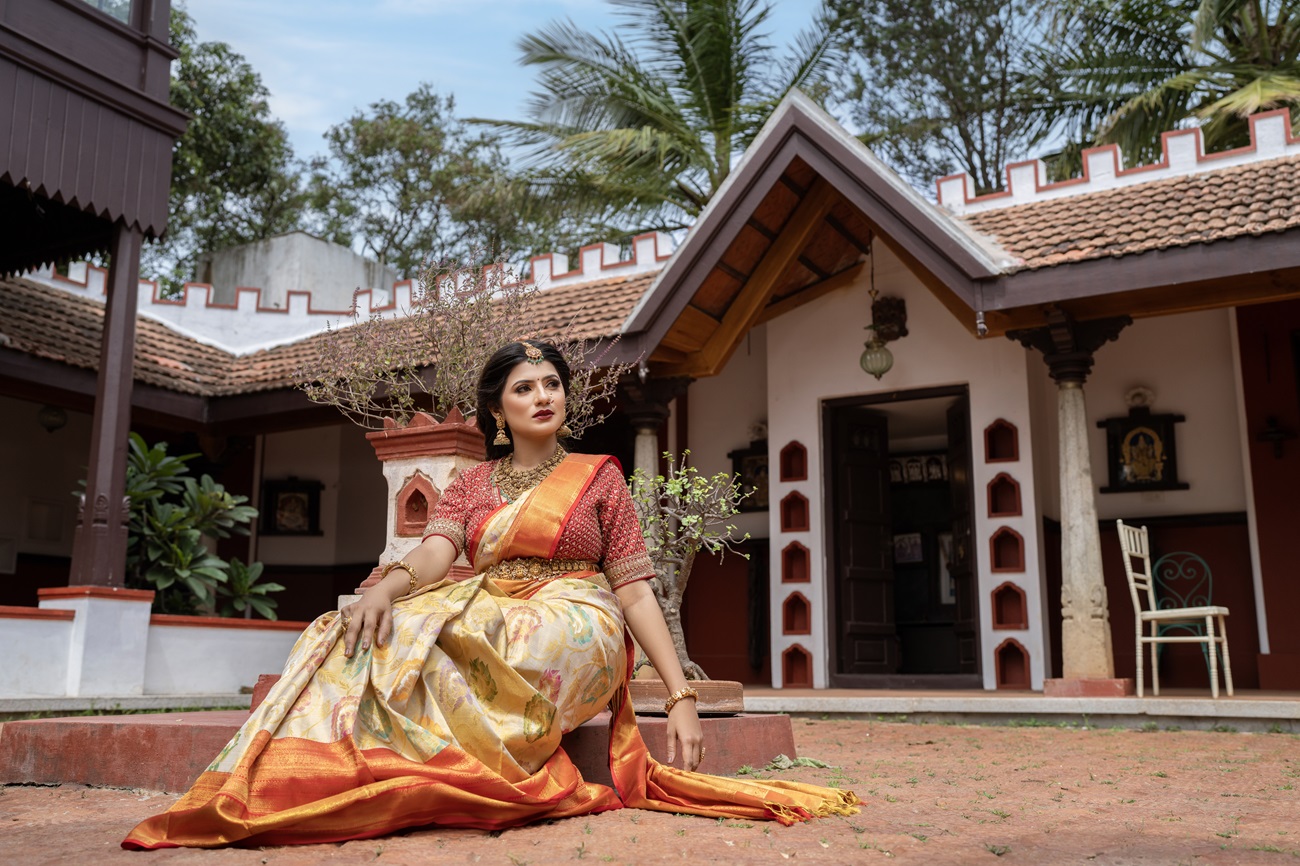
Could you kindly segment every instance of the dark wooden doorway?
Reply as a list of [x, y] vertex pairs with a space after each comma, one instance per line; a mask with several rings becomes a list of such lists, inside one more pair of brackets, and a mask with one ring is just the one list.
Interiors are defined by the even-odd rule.
[[[829, 676], [831, 686], [853, 688], [979, 688], [974, 553], [971, 537], [973, 491], [970, 482], [970, 421], [967, 388], [960, 386], [828, 401], [824, 405], [828, 571], [830, 655]], [[891, 453], [891, 442], [910, 441], [905, 428], [923, 415], [941, 460], [947, 460], [948, 473], [915, 485], [890, 476], [891, 461], [897, 474], [900, 453]], [[915, 551], [900, 557], [894, 547], [899, 543]]]

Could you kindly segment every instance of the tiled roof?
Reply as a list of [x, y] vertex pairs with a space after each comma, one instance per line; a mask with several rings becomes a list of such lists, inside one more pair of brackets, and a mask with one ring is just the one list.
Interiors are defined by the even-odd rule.
[[989, 210], [959, 217], [972, 228], [993, 239], [1024, 263], [1014, 270], [1028, 270], [1093, 259], [1120, 256], [1286, 230], [1300, 226], [1300, 159], [1288, 158], [1253, 163], [1220, 170], [1109, 190]]
[[[135, 380], [175, 391], [206, 396], [221, 396], [284, 388], [295, 384], [294, 371], [313, 358], [325, 334], [317, 334], [296, 342], [238, 357], [183, 335], [148, 317], [138, 315], [135, 360]], [[101, 303], [19, 279], [0, 279], [0, 345], [77, 367], [97, 370], [105, 306]], [[542, 330], [571, 324], [574, 338], [595, 339], [615, 336], [631, 310], [658, 272], [643, 272], [630, 276], [562, 286], [539, 293], [534, 307]], [[384, 323], [398, 340], [411, 333], [403, 318]]]

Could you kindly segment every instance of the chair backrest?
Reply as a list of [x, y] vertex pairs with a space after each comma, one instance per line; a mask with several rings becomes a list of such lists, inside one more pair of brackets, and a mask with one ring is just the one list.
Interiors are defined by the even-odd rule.
[[1211, 605], [1212, 589], [1212, 576], [1210, 568], [1203, 558], [1194, 553], [1182, 551], [1167, 554], [1159, 558], [1154, 565], [1153, 576], [1156, 586], [1157, 603], [1160, 609], [1206, 606]]
[[1147, 527], [1134, 527], [1125, 525], [1121, 519], [1116, 521], [1124, 564], [1135, 614], [1139, 614], [1144, 610], [1141, 595], [1145, 594], [1147, 609], [1156, 610], [1157, 601], [1151, 573], [1151, 565]]

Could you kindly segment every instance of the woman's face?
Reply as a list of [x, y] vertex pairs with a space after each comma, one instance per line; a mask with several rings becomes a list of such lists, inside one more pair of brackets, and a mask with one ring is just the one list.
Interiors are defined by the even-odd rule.
[[509, 373], [501, 397], [501, 408], [511, 436], [538, 440], [556, 435], [565, 418], [565, 395], [561, 380], [553, 364], [547, 360], [536, 364], [525, 361], [516, 365]]

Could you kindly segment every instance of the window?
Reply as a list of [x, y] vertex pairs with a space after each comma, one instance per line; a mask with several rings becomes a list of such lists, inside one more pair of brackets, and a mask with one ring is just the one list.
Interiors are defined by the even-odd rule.
[[132, 0], [82, 0], [88, 4], [113, 18], [126, 24], [131, 24], [131, 14]]

